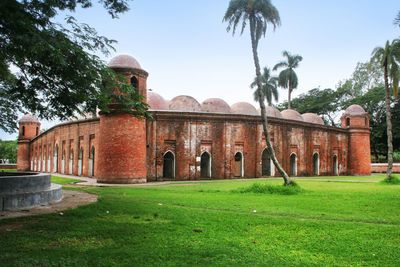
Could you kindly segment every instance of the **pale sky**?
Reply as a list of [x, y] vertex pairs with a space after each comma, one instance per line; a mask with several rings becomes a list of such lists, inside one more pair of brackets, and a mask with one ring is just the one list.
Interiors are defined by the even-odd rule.
[[[238, 33], [233, 38], [231, 33], [226, 32], [226, 24], [221, 21], [228, 6], [229, 0], [136, 0], [129, 2], [130, 11], [113, 20], [100, 5], [89, 9], [79, 9], [72, 15], [80, 21], [95, 27], [99, 34], [118, 41], [110, 57], [101, 57], [107, 61], [118, 54], [130, 54], [139, 61], [143, 69], [149, 72], [148, 87], [168, 100], [179, 95], [191, 95], [201, 102], [208, 98], [222, 98], [230, 105], [240, 101], [246, 101], [258, 107], [252, 99], [252, 90], [248, 87], [255, 77], [248, 27], [241, 37]], [[400, 37], [400, 28], [393, 26], [393, 21], [400, 8], [400, 1], [394, 0], [270, 0], [279, 11], [282, 24], [273, 32], [271, 27], [259, 44], [260, 64], [271, 68], [282, 59], [282, 51], [287, 49], [290, 53], [302, 55], [303, 60], [296, 71], [299, 79], [299, 86], [294, 92], [294, 97], [316, 87], [334, 89], [339, 81], [350, 77], [357, 63], [369, 60], [372, 50], [377, 46], [383, 46], [386, 41]], [[0, 139], [7, 140], [16, 138], [16, 134], [10, 135], [0, 131]], [[287, 100], [287, 90], [280, 89], [279, 103]], [[43, 122], [42, 128], [52, 127], [52, 122]]]

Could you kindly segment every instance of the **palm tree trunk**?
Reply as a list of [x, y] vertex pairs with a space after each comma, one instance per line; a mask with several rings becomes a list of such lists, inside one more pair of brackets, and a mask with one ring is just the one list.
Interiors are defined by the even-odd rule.
[[289, 84], [288, 93], [288, 109], [291, 109], [291, 87]]
[[275, 166], [278, 170], [282, 176], [284, 180], [284, 185], [289, 185], [292, 183], [290, 178], [288, 175], [279, 163], [276, 157], [274, 149], [271, 143], [270, 136], [268, 130], [268, 120], [266, 114], [264, 99], [264, 94], [261, 88], [261, 73], [257, 51], [258, 41], [255, 36], [255, 28], [254, 17], [250, 17], [250, 31], [252, 47], [253, 56], [255, 67], [257, 80], [257, 84], [259, 97], [259, 101], [263, 126], [264, 136], [265, 134], [267, 144], [267, 148], [271, 156], [271, 158]]
[[385, 64], [384, 69], [385, 89], [385, 101], [386, 111], [387, 131], [387, 135], [388, 155], [388, 162], [387, 175], [387, 179], [391, 180], [392, 178], [393, 158], [393, 146], [392, 125], [391, 116], [390, 99], [390, 95], [388, 83], [388, 78], [387, 74], [388, 70], [387, 64]]

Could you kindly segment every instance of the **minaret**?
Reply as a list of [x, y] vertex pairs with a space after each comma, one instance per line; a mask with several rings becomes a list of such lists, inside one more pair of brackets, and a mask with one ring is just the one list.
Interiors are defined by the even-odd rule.
[[347, 108], [345, 112], [341, 118], [341, 124], [342, 128], [348, 129], [349, 133], [349, 140], [348, 173], [352, 175], [371, 175], [371, 163], [370, 140], [370, 132], [369, 125], [370, 117], [361, 106], [357, 105], [352, 105]]
[[[145, 183], [147, 179], [146, 152], [146, 122], [144, 119], [140, 120], [133, 115], [122, 111], [118, 109], [118, 105], [111, 105], [109, 112], [101, 112], [100, 116], [98, 160], [97, 176], [98, 182], [111, 183]], [[132, 85], [137, 88], [139, 93], [146, 97], [147, 93], [146, 84], [148, 73], [142, 69], [139, 63], [133, 57], [126, 55], [121, 55], [112, 59], [108, 66], [117, 73], [125, 76]]]
[[37, 118], [29, 114], [23, 116], [19, 122], [19, 131], [18, 144], [17, 167], [18, 171], [26, 171], [30, 170], [30, 141], [34, 138], [40, 134], [40, 123]]

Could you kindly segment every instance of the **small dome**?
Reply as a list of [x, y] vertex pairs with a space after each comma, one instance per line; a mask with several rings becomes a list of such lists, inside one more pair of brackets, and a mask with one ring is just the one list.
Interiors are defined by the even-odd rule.
[[232, 113], [237, 114], [254, 115], [259, 115], [257, 111], [254, 106], [246, 102], [238, 102], [231, 106], [231, 109]]
[[355, 104], [354, 104], [350, 106], [345, 110], [344, 115], [352, 115], [350, 116], [359, 115], [365, 115], [366, 113], [364, 109], [359, 105]]
[[178, 96], [169, 101], [169, 108], [170, 110], [187, 111], [200, 111], [201, 109], [201, 107], [198, 101], [194, 98], [190, 96], [182, 95], [180, 96]]
[[[283, 118], [282, 114], [281, 113], [277, 108], [270, 106], [266, 106], [266, 112], [268, 117]], [[261, 110], [260, 108], [257, 110], [259, 115], [261, 115]]]
[[150, 106], [150, 109], [153, 110], [168, 110], [169, 108], [167, 103], [163, 98], [163, 97], [156, 93], [152, 92], [148, 92], [147, 95], [147, 102]]
[[203, 101], [203, 102], [201, 106], [201, 110], [205, 112], [216, 113], [228, 113], [228, 114], [232, 113], [231, 110], [230, 106], [223, 100], [218, 98], [210, 98]]
[[27, 114], [23, 116], [19, 122], [22, 123], [20, 122], [25, 123], [40, 123], [38, 119], [34, 116], [30, 114]]
[[127, 69], [125, 68], [132, 69], [142, 69], [138, 61], [133, 57], [129, 55], [120, 55], [111, 59], [108, 65], [109, 68], [120, 68]]
[[325, 124], [321, 117], [320, 118], [317, 114], [313, 113], [306, 113], [301, 115], [304, 121], [307, 122], [317, 124], [323, 125]]
[[281, 113], [284, 119], [294, 120], [303, 121], [303, 119], [299, 112], [296, 111], [292, 109], [285, 109], [287, 110], [283, 110]]

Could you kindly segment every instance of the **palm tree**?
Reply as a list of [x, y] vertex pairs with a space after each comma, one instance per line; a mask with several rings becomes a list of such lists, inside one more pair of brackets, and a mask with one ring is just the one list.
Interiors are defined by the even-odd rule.
[[384, 72], [385, 96], [387, 131], [388, 157], [387, 179], [390, 180], [392, 179], [393, 156], [393, 146], [392, 123], [391, 118], [390, 97], [389, 85], [391, 84], [393, 88], [393, 93], [396, 98], [398, 95], [398, 87], [400, 76], [399, 64], [400, 54], [400, 40], [396, 39], [391, 42], [387, 41], [385, 47], [377, 47], [373, 50], [372, 55], [371, 62], [376, 61], [380, 63], [383, 68]]
[[291, 107], [291, 96], [292, 90], [297, 88], [298, 83], [298, 79], [294, 69], [297, 68], [300, 62], [303, 58], [299, 55], [292, 55], [287, 51], [283, 51], [282, 55], [288, 59], [286, 61], [282, 61], [275, 65], [273, 69], [274, 71], [278, 69], [279, 68], [284, 67], [285, 69], [280, 72], [279, 77], [279, 86], [284, 87], [282, 88], [288, 89], [288, 109], [292, 108]]
[[283, 177], [285, 185], [291, 185], [292, 183], [288, 175], [281, 166], [276, 158], [274, 150], [272, 146], [268, 129], [268, 123], [264, 101], [263, 102], [264, 96], [262, 88], [262, 82], [261, 73], [257, 49], [260, 38], [265, 35], [268, 23], [272, 25], [274, 29], [281, 24], [278, 10], [271, 4], [270, 0], [231, 0], [228, 8], [222, 21], [228, 22], [227, 32], [228, 31], [232, 30], [232, 34], [234, 35], [238, 25], [241, 24], [241, 35], [249, 22], [253, 58], [255, 67], [256, 75], [257, 88], [259, 96], [259, 101], [263, 125], [263, 129], [269, 151], [274, 164]]
[[[264, 96], [267, 101], [268, 106], [272, 106], [272, 102], [273, 98], [276, 102], [278, 102], [279, 94], [277, 88], [278, 81], [278, 77], [272, 76], [271, 76], [270, 72], [270, 68], [264, 67], [263, 73], [261, 77], [262, 88]], [[254, 100], [258, 102], [260, 100], [258, 90], [255, 90], [253, 94]], [[257, 87], [257, 76], [254, 81], [250, 86], [253, 88]]]
[[394, 21], [394, 24], [400, 26], [400, 11], [399, 11]]

